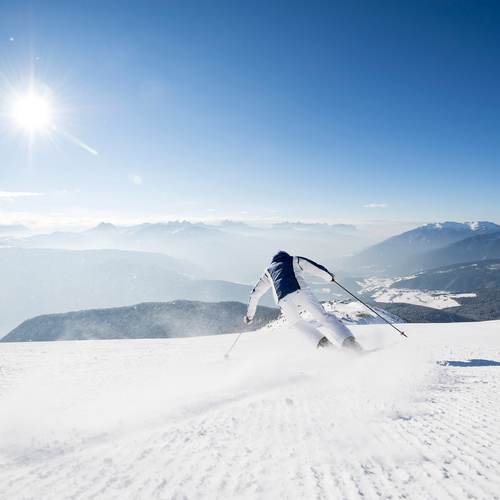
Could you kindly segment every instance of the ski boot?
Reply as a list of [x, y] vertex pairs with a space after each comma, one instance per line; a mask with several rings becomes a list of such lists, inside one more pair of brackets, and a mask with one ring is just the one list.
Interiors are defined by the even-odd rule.
[[343, 348], [356, 353], [362, 353], [363, 351], [362, 347], [359, 344], [353, 336], [345, 339], [344, 340], [342, 344], [342, 348]]
[[329, 349], [334, 347], [334, 346], [325, 335], [319, 341], [317, 345], [317, 348], [320, 349]]

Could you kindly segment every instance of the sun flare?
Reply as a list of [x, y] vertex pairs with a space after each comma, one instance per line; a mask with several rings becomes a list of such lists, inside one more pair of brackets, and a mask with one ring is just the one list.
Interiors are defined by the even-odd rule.
[[44, 131], [48, 129], [52, 123], [52, 111], [50, 102], [47, 98], [32, 92], [23, 96], [19, 96], [15, 98], [12, 108], [12, 118], [18, 127], [29, 132]]

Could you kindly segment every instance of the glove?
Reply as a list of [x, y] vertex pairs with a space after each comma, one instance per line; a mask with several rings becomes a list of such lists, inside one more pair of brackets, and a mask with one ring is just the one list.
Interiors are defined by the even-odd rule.
[[250, 318], [247, 316], [245, 316], [243, 320], [246, 325], [247, 323], [247, 325], [251, 323], [252, 323], [253, 319], [254, 318]]

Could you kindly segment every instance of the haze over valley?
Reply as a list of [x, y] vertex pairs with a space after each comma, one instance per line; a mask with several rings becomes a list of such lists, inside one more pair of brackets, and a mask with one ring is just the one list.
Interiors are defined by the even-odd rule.
[[[280, 248], [315, 259], [332, 269], [341, 283], [383, 308], [385, 304], [398, 304], [397, 313], [403, 318], [425, 321], [496, 319], [500, 314], [500, 307], [493, 306], [500, 287], [498, 260], [500, 256], [500, 227], [492, 222], [448, 222], [423, 225], [367, 246], [368, 232], [353, 225], [290, 223], [264, 225], [227, 221], [221, 224], [172, 222], [117, 227], [110, 223], [102, 223], [88, 230], [34, 234], [25, 226], [20, 237], [18, 227], [4, 230], [0, 246], [1, 298], [4, 309], [0, 323], [0, 333], [3, 337], [21, 323], [36, 316], [177, 300], [246, 302], [251, 288], [275, 251]], [[347, 296], [335, 285], [312, 279], [312, 287], [322, 300], [344, 300]], [[274, 306], [269, 293], [262, 305]], [[470, 304], [473, 299], [476, 311], [471, 315]], [[449, 267], [439, 267], [444, 261]], [[386, 310], [395, 310], [393, 305]]]

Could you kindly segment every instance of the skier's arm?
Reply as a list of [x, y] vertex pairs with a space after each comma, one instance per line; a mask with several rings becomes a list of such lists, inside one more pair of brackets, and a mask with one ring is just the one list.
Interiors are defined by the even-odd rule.
[[271, 286], [271, 283], [267, 273], [264, 273], [259, 280], [251, 292], [247, 312], [245, 320], [252, 321], [255, 314], [258, 303], [263, 295], [268, 291]]
[[296, 256], [297, 264], [302, 271], [310, 273], [326, 281], [334, 281], [335, 279], [334, 275], [323, 266], [311, 260], [304, 257]]

